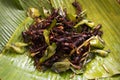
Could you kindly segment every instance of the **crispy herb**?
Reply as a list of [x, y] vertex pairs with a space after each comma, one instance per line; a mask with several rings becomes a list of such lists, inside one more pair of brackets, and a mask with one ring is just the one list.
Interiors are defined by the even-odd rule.
[[48, 46], [44, 53], [44, 55], [40, 58], [39, 62], [42, 63], [46, 60], [48, 59], [55, 54], [56, 50], [56, 44], [54, 43], [51, 44], [53, 45]]
[[90, 44], [92, 47], [99, 48], [103, 49], [105, 47], [105, 43], [98, 35], [94, 37], [90, 42]]
[[50, 31], [46, 29], [43, 31], [44, 39], [45, 37], [45, 42], [49, 45], [50, 45], [49, 38]]
[[[105, 44], [103, 40], [102, 41], [102, 36], [103, 32], [99, 29], [103, 26], [100, 24], [99, 23], [96, 27], [94, 23], [86, 18], [86, 15], [84, 10], [83, 12], [78, 2], [76, 2], [76, 1], [71, 4], [76, 8], [76, 20], [70, 20], [67, 16], [71, 14], [65, 14], [68, 13], [64, 10], [58, 9], [53, 9], [52, 13], [49, 16], [48, 14], [44, 20], [42, 17], [36, 16], [38, 17], [33, 17], [35, 21], [34, 22], [26, 31], [22, 32], [23, 38], [26, 43], [30, 44], [29, 47], [28, 47], [31, 53], [31, 55], [34, 59], [36, 68], [43, 67], [51, 68], [56, 72], [62, 72], [66, 71], [70, 69], [77, 74], [81, 74], [85, 68], [85, 66], [92, 58], [89, 57], [96, 54], [91, 54], [93, 53], [97, 53], [102, 56], [106, 56], [108, 53], [108, 51], [103, 51], [102, 49], [104, 48]], [[38, 11], [36, 10], [35, 10], [36, 12]], [[74, 16], [75, 16], [75, 15], [71, 15]]]
[[99, 54], [99, 55], [104, 57], [108, 55], [109, 52], [110, 54], [110, 50], [99, 50], [95, 49], [97, 50], [93, 50], [90, 52], [95, 53]]
[[58, 73], [61, 72], [63, 72], [69, 69], [70, 69], [70, 63], [68, 59], [66, 59], [60, 62], [55, 62], [52, 66], [52, 70]]
[[27, 14], [29, 16], [33, 18], [41, 16], [40, 15], [39, 10], [38, 10], [34, 8], [29, 8]]
[[80, 27], [79, 26], [84, 24], [91, 28], [95, 27], [94, 26], [94, 22], [84, 19], [83, 20], [79, 22], [79, 23], [74, 26], [74, 28]]
[[24, 53], [24, 47], [27, 46], [28, 46], [28, 44], [21, 42], [15, 42], [17, 43], [7, 44], [6, 49], [11, 49], [16, 52], [19, 53]]

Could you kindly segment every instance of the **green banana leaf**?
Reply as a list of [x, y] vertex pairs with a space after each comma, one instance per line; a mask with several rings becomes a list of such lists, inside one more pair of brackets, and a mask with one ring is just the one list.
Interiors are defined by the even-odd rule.
[[[52, 11], [52, 7], [57, 8], [61, 7], [61, 9], [62, 9], [66, 8], [68, 13], [72, 14], [73, 16], [75, 13], [75, 11], [71, 4], [74, 0], [0, 0], [0, 53], [0, 80], [84, 80], [91, 79], [110, 80], [120, 80], [120, 58], [119, 60], [120, 54], [120, 33], [119, 35], [120, 27], [120, 5], [117, 1], [119, 0], [78, 0], [82, 7], [87, 13], [88, 19], [93, 20], [96, 24], [96, 25], [100, 23], [101, 24], [103, 25], [102, 29], [104, 33], [103, 36], [104, 41], [105, 39], [106, 45], [105, 49], [109, 49], [112, 51], [111, 52], [107, 57], [103, 58], [98, 56], [93, 60], [91, 62], [87, 64], [84, 74], [80, 75], [76, 75], [71, 72], [70, 71], [59, 74], [55, 73], [50, 70], [48, 70], [45, 72], [41, 72], [35, 69], [33, 60], [29, 57], [28, 53], [26, 50], [24, 54], [19, 54], [17, 53], [12, 51], [6, 50], [6, 45], [8, 44], [17, 42], [22, 41], [21, 34], [22, 31], [31, 24], [33, 20], [25, 15], [28, 8], [33, 7], [39, 9], [40, 13], [44, 17], [43, 11], [43, 7], [48, 10]], [[73, 18], [74, 16], [70, 17]]]

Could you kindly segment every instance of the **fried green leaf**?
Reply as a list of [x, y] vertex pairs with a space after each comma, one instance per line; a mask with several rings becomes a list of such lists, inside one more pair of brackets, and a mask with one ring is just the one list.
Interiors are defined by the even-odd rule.
[[46, 29], [45, 29], [43, 33], [45, 40], [45, 41], [49, 46], [50, 44], [49, 37], [50, 31]]
[[95, 53], [99, 54], [99, 55], [104, 57], [108, 55], [109, 52], [110, 54], [110, 51], [100, 50], [93, 50], [90, 52]]
[[103, 49], [105, 46], [105, 42], [98, 36], [93, 36], [95, 37], [91, 40], [90, 41], [90, 45], [93, 47]]
[[48, 45], [50, 45], [49, 37], [50, 31], [55, 25], [56, 23], [56, 19], [54, 19], [51, 24], [48, 28], [49, 29], [45, 29], [43, 33], [45, 40]]
[[29, 17], [36, 18], [34, 17], [39, 17], [40, 15], [40, 13], [38, 9], [33, 8], [29, 8], [27, 13]]
[[40, 58], [39, 62], [42, 63], [46, 60], [48, 59], [55, 54], [56, 50], [56, 46], [57, 47], [55, 43], [52, 43], [52, 45], [49, 45], [45, 51], [45, 52], [42, 58]]
[[85, 24], [89, 26], [91, 28], [93, 28], [95, 26], [94, 22], [90, 21], [86, 19], [83, 19], [83, 20], [79, 22], [79, 23], [74, 26], [74, 28], [76, 28], [80, 26], [81, 25]]
[[52, 70], [58, 73], [68, 71], [66, 70], [70, 69], [70, 62], [68, 60], [64, 60], [60, 62], [55, 62], [52, 66]]

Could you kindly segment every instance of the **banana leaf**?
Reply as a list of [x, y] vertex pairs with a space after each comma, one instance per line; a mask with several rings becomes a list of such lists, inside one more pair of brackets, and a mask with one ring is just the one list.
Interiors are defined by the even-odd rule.
[[[96, 56], [91, 62], [87, 64], [84, 74], [80, 75], [76, 75], [69, 71], [59, 74], [55, 73], [50, 70], [48, 70], [45, 72], [43, 72], [36, 70], [33, 64], [34, 63], [32, 59], [29, 56], [29, 54], [27, 50], [24, 54], [18, 54], [18, 53], [7, 50], [6, 49], [6, 45], [8, 44], [17, 42], [22, 41], [21, 34], [22, 31], [32, 23], [32, 19], [26, 16], [26, 12], [28, 8], [33, 7], [39, 9], [40, 12], [42, 16], [44, 16], [43, 11], [43, 7], [48, 10], [52, 11], [52, 7], [57, 8], [61, 7], [59, 8], [63, 9], [66, 8], [68, 13], [72, 14], [73, 15], [75, 14], [75, 11], [71, 4], [74, 0], [0, 0], [0, 53], [0, 80], [84, 80], [91, 79], [110, 80], [120, 80], [120, 58], [119, 60], [120, 54], [120, 33], [119, 35], [120, 27], [120, 5], [117, 1], [119, 0], [76, 0], [80, 3], [83, 10], [86, 10], [87, 14], [89, 20], [93, 20], [96, 24], [96, 25], [100, 23], [103, 27], [102, 26], [103, 33], [104, 31], [103, 38], [106, 43], [105, 49], [109, 49], [112, 51], [111, 52], [107, 57], [103, 58]], [[72, 18], [75, 16], [72, 16], [73, 17], [69, 17]]]

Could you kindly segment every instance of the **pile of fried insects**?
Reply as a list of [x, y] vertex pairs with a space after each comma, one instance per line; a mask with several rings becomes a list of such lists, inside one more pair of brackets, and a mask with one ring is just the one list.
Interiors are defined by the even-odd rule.
[[85, 68], [85, 65], [89, 62], [95, 57], [95, 53], [97, 53], [97, 55], [104, 56], [105, 56], [110, 52], [103, 50], [105, 43], [101, 38], [101, 37], [103, 33], [100, 29], [102, 25], [100, 24], [99, 24], [95, 26], [94, 23], [86, 18], [86, 14], [84, 10], [83, 12], [78, 2], [73, 2], [72, 4], [73, 6], [76, 10], [76, 18], [74, 21], [69, 19], [67, 13], [68, 15], [67, 10], [55, 9], [52, 10], [52, 13], [45, 18], [40, 17], [42, 16], [37, 16], [35, 15], [40, 15], [31, 11], [33, 11], [37, 12], [37, 9], [33, 8], [29, 9], [30, 13], [31, 16], [34, 17], [34, 21], [33, 24], [30, 25], [28, 29], [22, 32], [22, 35], [25, 43], [29, 44], [29, 46], [27, 46], [30, 52], [30, 54], [34, 60], [34, 64], [38, 70], [45, 70], [50, 69], [58, 73], [63, 72], [69, 70], [73, 71], [74, 73], [79, 74], [83, 72]]

